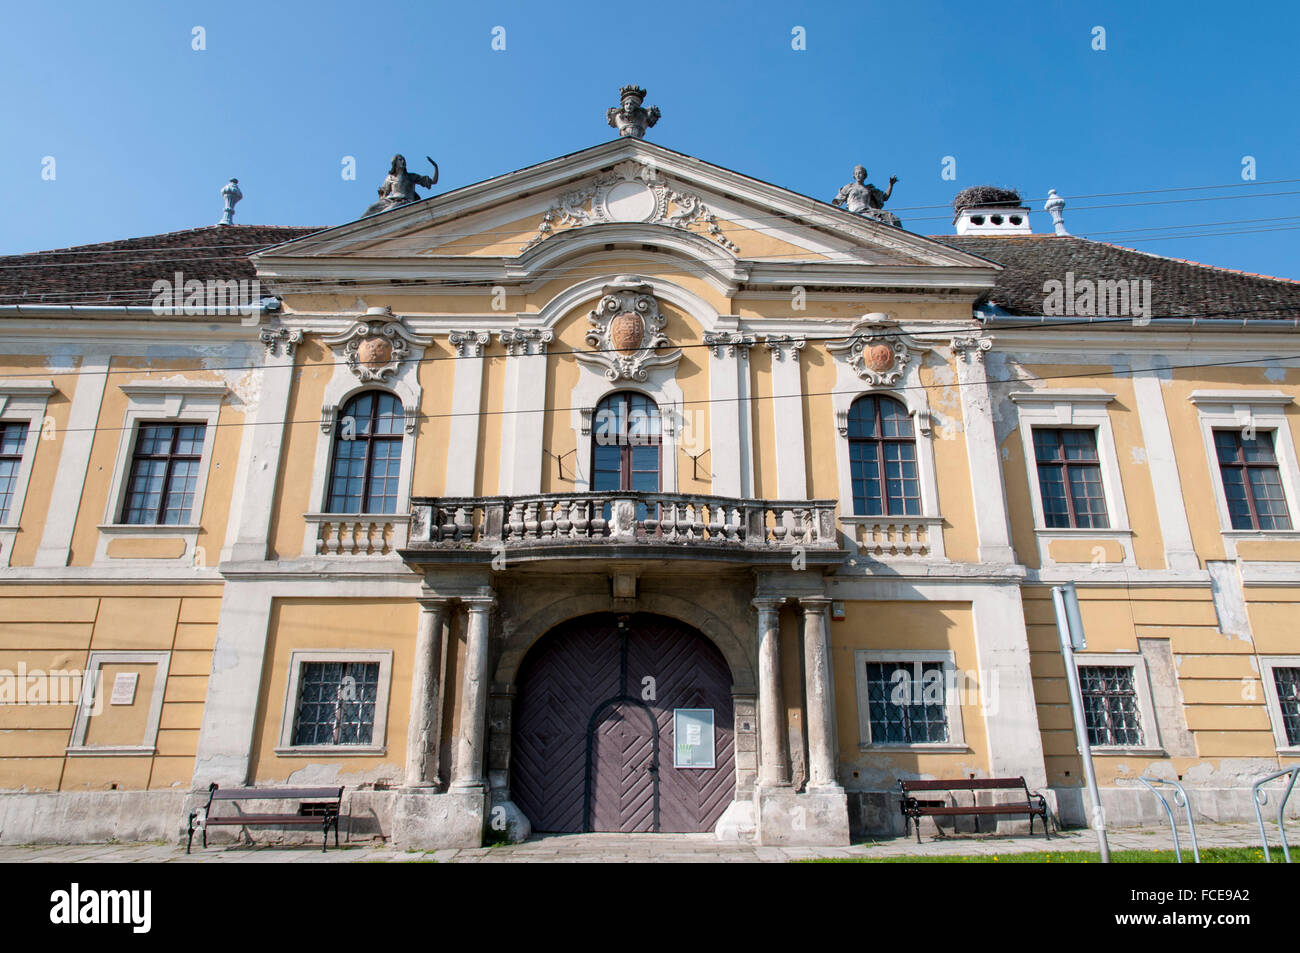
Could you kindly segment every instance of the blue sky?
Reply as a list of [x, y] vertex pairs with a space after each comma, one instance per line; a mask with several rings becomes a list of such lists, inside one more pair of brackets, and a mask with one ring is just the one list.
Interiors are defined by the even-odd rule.
[[[1069, 196], [1216, 185], [1234, 188], [1071, 200], [1065, 214], [1070, 231], [1154, 252], [1300, 280], [1300, 79], [1295, 68], [1300, 12], [1293, 4], [1106, 3], [705, 3], [263, 3], [7, 3], [0, 24], [0, 130], [0, 253], [16, 253], [215, 224], [220, 214], [219, 189], [232, 174], [245, 191], [237, 222], [326, 226], [352, 220], [373, 200], [391, 154], [401, 151], [422, 171], [426, 153], [441, 164], [440, 192], [612, 139], [603, 114], [625, 82], [643, 85], [664, 116], [647, 139], [817, 198], [830, 199], [860, 161], [882, 188], [891, 173], [900, 178], [891, 204], [912, 231], [951, 234], [951, 215], [944, 207], [959, 188], [981, 183], [1016, 187], [1033, 202], [1035, 231], [1051, 229], [1041, 206], [1049, 187]], [[956, 158], [956, 181], [941, 178], [944, 156]], [[1255, 183], [1241, 179], [1245, 155], [1255, 157]], [[495, 26], [505, 27], [506, 51], [490, 48]], [[340, 176], [344, 156], [356, 158], [356, 180]], [[806, 50], [791, 49], [793, 27], [806, 30]], [[206, 50], [192, 50], [193, 27], [204, 27]], [[1096, 26], [1105, 27], [1106, 50], [1092, 49]], [[53, 181], [41, 178], [46, 155], [56, 160]], [[1217, 201], [1168, 201], [1232, 195]]]

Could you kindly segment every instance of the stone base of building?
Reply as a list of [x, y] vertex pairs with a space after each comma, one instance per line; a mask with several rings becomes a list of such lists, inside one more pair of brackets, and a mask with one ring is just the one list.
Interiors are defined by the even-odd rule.
[[454, 790], [443, 793], [416, 789], [399, 791], [394, 802], [390, 842], [399, 849], [426, 850], [448, 848], [477, 848], [483, 845], [488, 815], [488, 795], [485, 789]]
[[846, 792], [838, 786], [796, 792], [790, 787], [760, 787], [754, 793], [755, 839], [758, 844], [768, 846], [847, 846], [850, 842], [849, 821]]
[[719, 841], [742, 842], [753, 842], [756, 834], [755, 803], [752, 798], [745, 800], [733, 800], [724, 811], [714, 827], [715, 836]]
[[62, 792], [0, 794], [0, 844], [65, 844], [119, 842], [173, 841], [179, 818], [185, 814], [186, 791], [66, 791]]

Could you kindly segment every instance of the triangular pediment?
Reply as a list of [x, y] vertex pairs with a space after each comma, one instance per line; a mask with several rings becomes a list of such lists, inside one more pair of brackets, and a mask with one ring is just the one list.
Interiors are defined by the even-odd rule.
[[932, 240], [638, 139], [620, 139], [320, 232], [265, 250], [254, 257], [261, 275], [304, 275], [315, 265], [374, 279], [381, 261], [394, 278], [483, 275], [499, 270], [520, 281], [591, 249], [624, 248], [650, 249], [694, 259], [732, 285], [742, 281], [756, 267], [808, 273], [819, 283], [851, 283], [875, 272], [896, 272], [919, 288], [931, 283], [927, 275], [933, 269], [977, 270], [991, 276], [995, 264]]

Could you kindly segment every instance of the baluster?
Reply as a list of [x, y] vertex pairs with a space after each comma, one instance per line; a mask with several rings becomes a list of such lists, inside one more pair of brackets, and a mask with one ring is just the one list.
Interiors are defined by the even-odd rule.
[[530, 501], [525, 503], [524, 514], [524, 534], [526, 538], [533, 539], [537, 538], [540, 526], [538, 515], [538, 505], [537, 501]]
[[570, 501], [563, 500], [555, 502], [555, 519], [557, 535], [561, 537], [566, 538], [571, 536], [573, 524], [569, 517], [570, 509], [572, 505]]
[[589, 534], [591, 524], [590, 517], [590, 509], [591, 505], [590, 501], [580, 501], [575, 503], [577, 513], [573, 521], [574, 535], [579, 538], [586, 538]]
[[703, 504], [696, 502], [688, 504], [690, 514], [692, 533], [692, 539], [696, 539], [703, 540], [705, 527], [703, 515]]
[[470, 507], [460, 503], [455, 509], [454, 520], [454, 538], [458, 540], [467, 540], [472, 533], [473, 525]]
[[724, 507], [726, 523], [725, 528], [726, 539], [733, 542], [743, 538], [744, 528], [741, 522], [741, 510], [737, 505]]
[[381, 521], [375, 521], [370, 524], [369, 540], [371, 553], [381, 555], [385, 553], [387, 549], [385, 544], [387, 535], [391, 524]]
[[791, 511], [787, 508], [772, 508], [773, 524], [771, 528], [771, 533], [774, 540], [777, 545], [783, 545], [786, 536], [788, 532], [787, 521], [787, 516]]
[[512, 501], [510, 505], [509, 527], [511, 537], [516, 540], [522, 538], [524, 533], [524, 511], [523, 504], [518, 501]]
[[543, 538], [552, 538], [555, 534], [557, 523], [555, 516], [555, 505], [547, 501], [544, 501], [539, 504], [539, 515], [543, 517], [539, 524], [540, 531]]
[[713, 502], [708, 505], [708, 518], [707, 527], [709, 539], [714, 540], [721, 538], [725, 523], [725, 505]]

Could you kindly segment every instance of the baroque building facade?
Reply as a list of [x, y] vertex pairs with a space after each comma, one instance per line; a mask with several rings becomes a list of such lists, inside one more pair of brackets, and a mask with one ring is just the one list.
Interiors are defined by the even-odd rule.
[[[174, 837], [209, 786], [345, 784], [345, 834], [411, 846], [471, 845], [535, 831], [704, 831], [767, 843], [846, 844], [852, 833], [899, 831], [898, 779], [1023, 776], [1065, 823], [1084, 823], [1081, 779], [1050, 587], [1075, 582], [1089, 644], [1077, 657], [1109, 822], [1154, 820], [1157, 807], [1127, 782], [1144, 773], [1182, 779], [1205, 817], [1250, 817], [1250, 782], [1300, 758], [1300, 643], [1287, 621], [1300, 599], [1295, 329], [1300, 286], [1052, 234], [1030, 234], [1026, 208], [961, 206], [956, 236], [925, 237], [628, 136], [421, 201], [411, 195], [359, 220], [326, 230], [228, 225], [0, 260], [0, 663], [8, 693], [0, 707], [0, 839], [7, 841]], [[206, 297], [214, 281], [257, 281], [257, 306], [232, 313]], [[79, 677], [95, 691], [54, 697]]]

